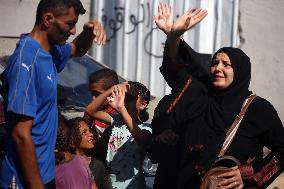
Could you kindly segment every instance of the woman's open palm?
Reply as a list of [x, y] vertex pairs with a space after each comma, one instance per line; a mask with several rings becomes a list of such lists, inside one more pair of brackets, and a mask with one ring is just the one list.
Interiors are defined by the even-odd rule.
[[204, 9], [192, 9], [190, 8], [174, 22], [172, 29], [172, 33], [178, 36], [180, 36], [186, 31], [193, 27], [197, 24], [207, 16], [207, 11]]
[[167, 4], [161, 3], [160, 3], [158, 7], [158, 15], [155, 16], [155, 20], [156, 24], [160, 30], [161, 29], [167, 35], [171, 30], [173, 23], [173, 14], [172, 7]]

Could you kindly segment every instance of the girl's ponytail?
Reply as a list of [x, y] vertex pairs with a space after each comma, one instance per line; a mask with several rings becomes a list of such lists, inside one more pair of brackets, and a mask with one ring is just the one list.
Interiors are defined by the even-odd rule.
[[146, 107], [144, 110], [140, 111], [139, 118], [141, 122], [146, 122], [149, 118], [149, 114], [146, 109]]

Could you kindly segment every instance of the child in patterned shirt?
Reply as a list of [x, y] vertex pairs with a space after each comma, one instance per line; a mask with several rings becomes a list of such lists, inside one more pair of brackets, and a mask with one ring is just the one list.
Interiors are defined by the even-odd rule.
[[[146, 110], [150, 100], [150, 92], [144, 85], [138, 82], [129, 82], [116, 85], [100, 95], [86, 107], [86, 113], [98, 120], [111, 125], [111, 135], [108, 144], [108, 150], [106, 159], [109, 167], [111, 180], [113, 188], [121, 189], [126, 188], [131, 189], [131, 188], [135, 189], [146, 188], [145, 181], [142, 171], [142, 164], [145, 153], [145, 148], [151, 140], [151, 134], [152, 130], [150, 124], [144, 123], [148, 118], [148, 114]], [[104, 101], [107, 100], [110, 106], [116, 110], [116, 113], [107, 113], [99, 110]]]

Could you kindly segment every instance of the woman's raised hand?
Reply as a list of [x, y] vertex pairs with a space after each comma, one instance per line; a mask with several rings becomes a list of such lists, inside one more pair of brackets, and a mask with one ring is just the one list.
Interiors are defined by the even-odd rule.
[[177, 19], [174, 23], [171, 29], [171, 35], [173, 35], [175, 37], [180, 37], [186, 31], [193, 27], [197, 24], [207, 16], [207, 10], [203, 9], [193, 9], [189, 8], [184, 14], [177, 18]]
[[167, 36], [171, 30], [171, 29], [173, 25], [173, 14], [172, 7], [169, 5], [164, 3], [160, 3], [158, 7], [158, 15], [155, 16], [155, 22], [158, 28], [162, 30]]

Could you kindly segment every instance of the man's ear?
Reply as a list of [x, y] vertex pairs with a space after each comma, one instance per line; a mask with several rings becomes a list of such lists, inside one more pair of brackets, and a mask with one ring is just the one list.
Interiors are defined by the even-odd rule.
[[52, 13], [48, 12], [47, 12], [42, 15], [42, 19], [44, 26], [48, 28], [54, 21], [54, 15]]

